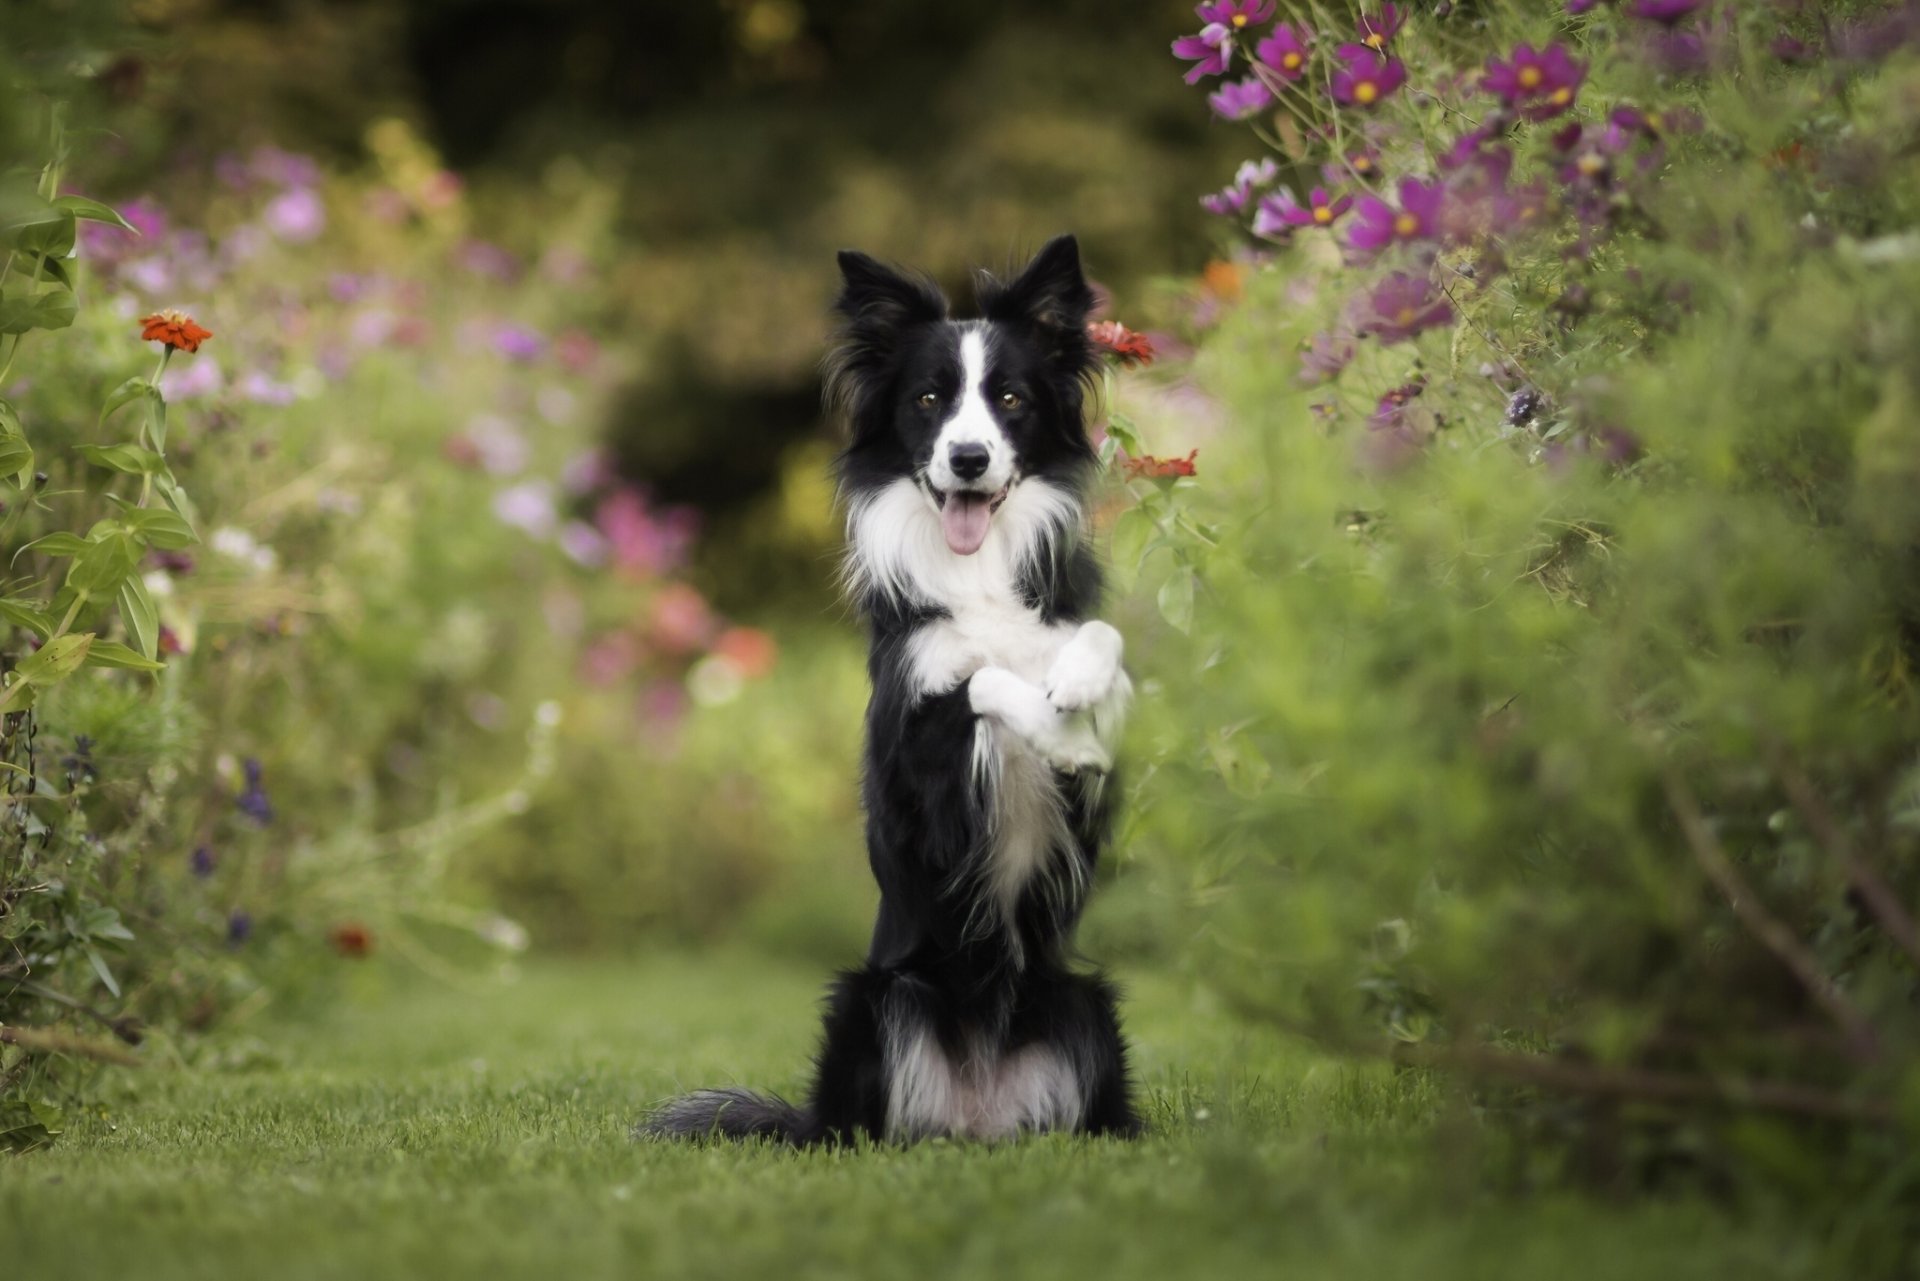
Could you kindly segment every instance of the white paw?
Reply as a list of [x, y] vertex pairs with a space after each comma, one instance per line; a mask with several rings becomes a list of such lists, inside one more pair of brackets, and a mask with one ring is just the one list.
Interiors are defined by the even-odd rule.
[[1074, 712], [1093, 707], [1110, 697], [1121, 674], [1122, 641], [1118, 632], [1108, 624], [1096, 621], [1084, 624], [1071, 640], [1063, 647], [1050, 668], [1045, 683], [1046, 694], [1053, 706], [1063, 712]]
[[1101, 741], [1093, 725], [1091, 716], [1063, 716], [1058, 723], [1056, 732], [1039, 745], [1043, 756], [1054, 769], [1070, 774], [1083, 772], [1107, 773], [1112, 767], [1111, 753]]

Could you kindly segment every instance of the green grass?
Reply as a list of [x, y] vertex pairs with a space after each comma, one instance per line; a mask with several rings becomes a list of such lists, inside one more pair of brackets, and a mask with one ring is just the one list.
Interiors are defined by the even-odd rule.
[[635, 1143], [629, 1129], [645, 1104], [679, 1087], [732, 1081], [795, 1088], [812, 1039], [814, 1000], [824, 975], [787, 960], [723, 953], [614, 963], [538, 962], [517, 981], [469, 993], [365, 970], [355, 997], [307, 1019], [249, 1029], [272, 1053], [224, 1071], [126, 1073], [111, 1108], [77, 1122], [54, 1149], [0, 1162], [0, 1275], [44, 1281], [67, 1278], [484, 1276], [562, 1281], [600, 1277], [1101, 1277], [1606, 1278], [1818, 1275], [1818, 1257], [1785, 1226], [1738, 1223], [1699, 1201], [1608, 1205], [1564, 1193], [1529, 1198], [1480, 1192], [1443, 1158], [1447, 1128], [1472, 1124], [1419, 1079], [1325, 1060], [1233, 1019], [1184, 983], [1132, 975], [1128, 1016], [1155, 1131], [1137, 1144], [1050, 1138], [994, 1147], [943, 1144], [816, 1153]]

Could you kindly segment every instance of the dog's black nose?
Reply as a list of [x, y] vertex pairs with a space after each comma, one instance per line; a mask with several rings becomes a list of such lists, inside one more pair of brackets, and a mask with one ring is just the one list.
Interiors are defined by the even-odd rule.
[[985, 444], [965, 442], [953, 445], [950, 450], [949, 461], [951, 469], [958, 479], [970, 481], [977, 479], [985, 473], [989, 463], [989, 452]]

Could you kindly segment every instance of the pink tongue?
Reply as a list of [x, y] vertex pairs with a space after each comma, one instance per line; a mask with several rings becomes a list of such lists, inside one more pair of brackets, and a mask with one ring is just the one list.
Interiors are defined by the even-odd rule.
[[955, 493], [949, 496], [940, 513], [945, 538], [951, 551], [958, 555], [971, 555], [979, 550], [986, 538], [992, 514], [989, 497], [983, 494]]

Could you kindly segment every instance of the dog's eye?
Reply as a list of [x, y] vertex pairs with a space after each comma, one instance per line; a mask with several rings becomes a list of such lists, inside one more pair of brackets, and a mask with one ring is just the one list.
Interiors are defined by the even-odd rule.
[[916, 399], [916, 404], [923, 409], [931, 409], [937, 404], [938, 398], [936, 393], [930, 391], [920, 394]]
[[1019, 408], [1022, 403], [1021, 397], [1014, 392], [1006, 391], [1000, 395], [1000, 402], [1004, 408], [1011, 410]]

